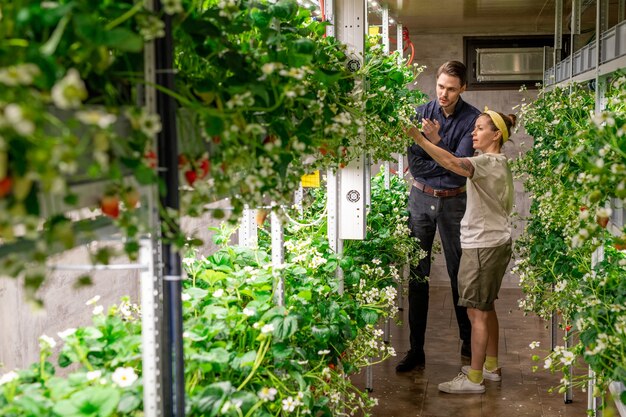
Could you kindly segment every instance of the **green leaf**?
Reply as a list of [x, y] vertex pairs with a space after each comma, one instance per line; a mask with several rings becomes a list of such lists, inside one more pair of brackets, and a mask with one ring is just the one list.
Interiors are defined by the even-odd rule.
[[87, 45], [95, 46], [103, 44], [103, 33], [101, 30], [102, 27], [94, 17], [88, 14], [76, 14], [73, 19], [76, 34], [84, 40], [88, 42]]
[[246, 391], [239, 391], [232, 394], [230, 398], [232, 402], [240, 404], [241, 409], [243, 415], [248, 415], [249, 410], [251, 409], [258, 400], [258, 397], [254, 394], [250, 392]]
[[255, 350], [251, 350], [242, 355], [240, 355], [234, 358], [231, 364], [232, 367], [236, 369], [248, 368], [252, 367], [254, 362], [256, 358], [257, 353]]
[[274, 16], [284, 20], [290, 19], [294, 17], [297, 12], [298, 6], [296, 2], [291, 0], [280, 0], [270, 8], [270, 10]]
[[213, 136], [221, 134], [224, 130], [224, 121], [221, 117], [210, 114], [204, 114], [204, 124], [206, 132], [209, 136]]
[[195, 287], [190, 287], [185, 289], [185, 292], [194, 298], [200, 299], [204, 298], [208, 295], [208, 291], [207, 290]]
[[117, 410], [120, 413], [126, 414], [139, 409], [142, 403], [141, 398], [137, 394], [132, 391], [125, 391], [122, 395], [118, 405]]
[[301, 291], [297, 294], [298, 296], [299, 297], [305, 300], [310, 301], [312, 298], [312, 291], [310, 290], [305, 290]]
[[315, 50], [315, 43], [311, 39], [305, 38], [301, 38], [292, 42], [293, 52], [300, 54], [312, 55]]
[[209, 385], [195, 398], [199, 398], [199, 399], [196, 405], [199, 413], [206, 416], [215, 415], [219, 413], [222, 402], [224, 400], [234, 392], [235, 390], [229, 381], [221, 381]]
[[312, 326], [311, 331], [312, 336], [317, 340], [324, 343], [328, 341], [330, 337], [331, 334], [331, 330], [326, 326]]
[[369, 309], [365, 308], [360, 311], [360, 315], [366, 324], [371, 324], [371, 325], [375, 324], [378, 320], [379, 315], [376, 311]]
[[155, 180], [156, 175], [153, 169], [143, 164], [139, 164], [134, 171], [134, 175], [137, 181], [141, 184], [152, 184]]
[[68, 366], [73, 363], [73, 361], [77, 359], [77, 358], [74, 353], [74, 359], [71, 358], [68, 354], [68, 353], [63, 352], [59, 354], [58, 361], [59, 366], [63, 367], [63, 368]]
[[210, 270], [206, 270], [198, 274], [198, 278], [209, 283], [210, 285], [214, 285], [219, 282], [223, 281], [228, 275], [224, 273], [219, 271]]
[[268, 28], [271, 21], [271, 15], [266, 12], [258, 9], [254, 9], [250, 12], [250, 16], [256, 27], [263, 29]]
[[284, 340], [295, 334], [298, 328], [298, 320], [296, 316], [290, 314], [282, 319], [279, 315], [272, 320], [275, 330], [274, 334], [278, 340]]
[[274, 358], [276, 362], [280, 362], [284, 361], [294, 353], [294, 349], [286, 343], [274, 343], [271, 349], [271, 353]]
[[210, 362], [220, 364], [227, 364], [230, 360], [230, 355], [229, 351], [223, 348], [214, 348], [209, 351], [205, 356], [206, 360]]
[[120, 398], [120, 394], [118, 390], [108, 387], [88, 387], [73, 394], [69, 399], [60, 401], [53, 407], [53, 412], [60, 416], [67, 417], [84, 417], [88, 416], [99, 417], [108, 417], [112, 415], [116, 409]]
[[104, 45], [126, 52], [140, 52], [143, 48], [143, 38], [139, 35], [126, 28], [118, 27], [106, 32], [105, 31], [103, 42]]
[[46, 415], [46, 409], [47, 404], [44, 402], [46, 399], [42, 397], [38, 399], [28, 396], [21, 395], [15, 399], [14, 398], [13, 405], [22, 410], [23, 415], [33, 416]]

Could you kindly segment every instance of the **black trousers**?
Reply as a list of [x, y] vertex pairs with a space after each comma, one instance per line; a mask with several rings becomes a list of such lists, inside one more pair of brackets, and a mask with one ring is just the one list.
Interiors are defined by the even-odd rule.
[[461, 254], [460, 237], [460, 222], [465, 212], [466, 200], [466, 193], [451, 197], [434, 197], [412, 187], [410, 192], [408, 204], [409, 214], [409, 227], [413, 236], [419, 239], [422, 249], [427, 252], [427, 256], [421, 260], [417, 266], [411, 266], [411, 271], [409, 285], [409, 320], [411, 352], [419, 355], [423, 354], [429, 304], [429, 283], [422, 278], [430, 276], [432, 247], [435, 234], [438, 229], [445, 257], [447, 270], [450, 280], [453, 300], [460, 338], [465, 341], [471, 341], [471, 324], [468, 317], [466, 308], [457, 305], [459, 297], [458, 286], [458, 273]]

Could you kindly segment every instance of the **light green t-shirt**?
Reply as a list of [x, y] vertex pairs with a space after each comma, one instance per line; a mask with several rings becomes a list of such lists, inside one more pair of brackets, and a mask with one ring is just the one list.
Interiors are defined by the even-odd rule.
[[509, 217], [513, 206], [514, 192], [512, 176], [505, 154], [486, 153], [468, 159], [474, 167], [474, 174], [472, 178], [468, 178], [467, 185], [467, 202], [466, 211], [461, 222], [461, 247], [466, 248], [473, 248], [496, 247], [505, 243], [511, 238], [511, 227]]

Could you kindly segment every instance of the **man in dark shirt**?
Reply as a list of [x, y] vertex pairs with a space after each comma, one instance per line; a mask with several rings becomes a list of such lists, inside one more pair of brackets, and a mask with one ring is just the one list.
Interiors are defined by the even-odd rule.
[[[457, 306], [458, 298], [457, 278], [461, 253], [460, 240], [460, 222], [465, 212], [466, 200], [465, 185], [466, 179], [443, 168], [418, 146], [414, 144], [408, 148], [408, 161], [413, 180], [408, 203], [409, 211], [409, 227], [413, 236], [419, 239], [421, 246], [427, 253], [416, 268], [412, 266], [409, 284], [409, 310], [410, 350], [395, 368], [400, 373], [425, 366], [424, 344], [429, 300], [429, 285], [427, 280], [431, 267], [431, 252], [435, 234], [438, 229], [446, 261], [446, 266], [451, 283], [454, 307], [462, 341], [461, 355], [469, 358], [471, 354], [471, 326], [465, 307]], [[459, 157], [473, 157], [472, 131], [480, 111], [461, 99], [461, 94], [465, 91], [467, 80], [466, 66], [457, 60], [444, 63], [438, 70], [436, 88], [437, 98], [417, 109], [416, 120], [422, 123], [422, 131], [428, 140]]]

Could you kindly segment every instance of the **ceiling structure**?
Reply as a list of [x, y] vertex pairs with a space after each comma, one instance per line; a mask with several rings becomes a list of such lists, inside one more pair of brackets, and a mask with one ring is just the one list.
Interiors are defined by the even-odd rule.
[[[411, 35], [446, 33], [460, 33], [468, 35], [492, 34], [553, 34], [555, 26], [555, 0], [388, 0], [390, 15], [409, 29]], [[592, 30], [595, 26], [595, 0], [583, 0], [582, 30]], [[571, 1], [563, 0], [563, 33], [569, 33], [569, 23], [571, 7]], [[380, 17], [375, 13], [369, 18], [372, 24], [380, 23]], [[618, 0], [611, 0], [611, 10], [616, 9]], [[612, 12], [613, 18], [617, 14]]]

